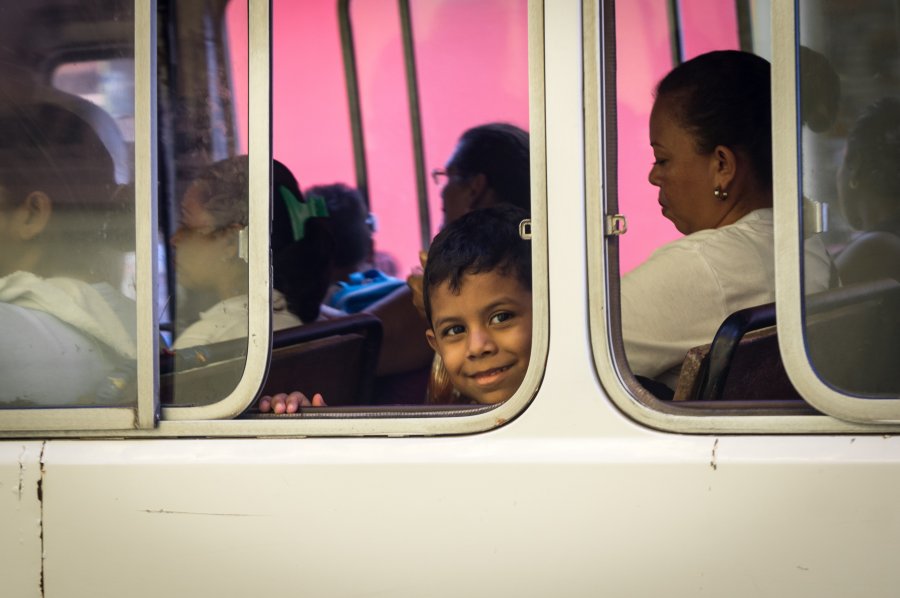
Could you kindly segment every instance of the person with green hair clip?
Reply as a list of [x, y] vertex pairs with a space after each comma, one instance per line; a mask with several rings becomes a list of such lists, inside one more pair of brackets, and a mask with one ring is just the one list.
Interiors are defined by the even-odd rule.
[[[289, 327], [290, 319], [294, 316], [304, 323], [315, 321], [321, 317], [338, 317], [342, 313], [323, 308], [322, 303], [329, 288], [334, 260], [334, 237], [326, 202], [320, 197], [304, 197], [294, 176], [288, 168], [278, 160], [273, 160], [272, 224], [271, 243], [273, 266], [273, 328], [277, 330]], [[300, 325], [296, 320], [292, 325]]]
[[[248, 332], [248, 264], [239, 252], [240, 236], [248, 224], [247, 194], [249, 175], [247, 155], [240, 155], [211, 164], [189, 187], [181, 202], [181, 223], [173, 238], [179, 283], [187, 289], [212, 292], [220, 301], [200, 314], [199, 319], [176, 336], [175, 349], [211, 344], [246, 336]], [[327, 290], [332, 258], [333, 243], [323, 202], [306, 202], [292, 174], [282, 163], [273, 161], [273, 218], [271, 243], [273, 259], [273, 329], [279, 330], [315, 321], [319, 316], [321, 302]]]

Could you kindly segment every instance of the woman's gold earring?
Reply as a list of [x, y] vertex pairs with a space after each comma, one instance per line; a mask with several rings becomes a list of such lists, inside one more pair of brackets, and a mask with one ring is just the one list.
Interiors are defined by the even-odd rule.
[[722, 201], [727, 200], [728, 195], [727, 191], [722, 190], [720, 186], [716, 186], [714, 190], [714, 196]]

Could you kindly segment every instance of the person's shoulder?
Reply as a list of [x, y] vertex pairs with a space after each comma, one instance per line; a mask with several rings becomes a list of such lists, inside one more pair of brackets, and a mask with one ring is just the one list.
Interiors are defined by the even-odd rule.
[[864, 233], [858, 236], [836, 257], [835, 262], [840, 274], [841, 280], [845, 283], [850, 283], [881, 278], [894, 278], [900, 276], [900, 237], [891, 233], [877, 231]]
[[702, 230], [683, 237], [684, 245], [704, 254], [712, 252], [727, 253], [729, 249], [738, 251], [742, 247], [749, 244], [756, 245], [763, 244], [770, 245], [774, 244], [774, 227], [772, 211], [770, 208], [756, 210], [747, 214], [736, 222], [719, 228]]

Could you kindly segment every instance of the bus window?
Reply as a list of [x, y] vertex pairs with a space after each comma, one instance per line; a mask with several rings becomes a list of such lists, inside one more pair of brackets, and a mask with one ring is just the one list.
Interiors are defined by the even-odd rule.
[[[0, 244], [0, 316], [4, 332], [0, 360], [3, 381], [0, 397], [1, 407], [134, 406], [135, 402], [136, 303], [120, 291], [134, 288], [126, 257], [135, 250], [132, 126], [134, 86], [131, 68], [134, 49], [133, 14], [131, 2], [105, 2], [68, 15], [81, 26], [61, 27], [68, 19], [44, 11], [40, 3], [4, 8], [5, 40], [0, 78], [4, 91], [0, 114], [2, 165], [0, 177]], [[28, 46], [32, 40], [41, 40], [40, 52]]]
[[[528, 137], [528, 3], [522, 0], [500, 0], [462, 4], [441, 0], [424, 0], [398, 6], [395, 2], [343, 2], [335, 12], [335, 2], [274, 2], [273, 155], [295, 177], [304, 202], [319, 197], [329, 206], [331, 227], [350, 227], [367, 240], [370, 254], [352, 258], [353, 267], [343, 262], [360, 240], [348, 239], [343, 231], [334, 231], [336, 264], [321, 316], [335, 318], [334, 309], [367, 310], [383, 298], [406, 312], [400, 319], [390, 308], [376, 314], [383, 324], [384, 334], [372, 401], [379, 405], [422, 405], [434, 356], [424, 340], [427, 325], [408, 295], [402, 295], [407, 274], [421, 269], [419, 256], [443, 224], [441, 191], [445, 181], [427, 175], [445, 169], [463, 132], [479, 125], [500, 122]], [[282, 198], [273, 194], [273, 264], [276, 296], [289, 295], [279, 288], [278, 221]], [[338, 301], [354, 280], [366, 280], [369, 289], [385, 288], [392, 298], [372, 292], [355, 303]], [[365, 225], [347, 224], [345, 203], [364, 204]], [[384, 366], [385, 362], [412, 344], [424, 350], [415, 359]], [[526, 206], [529, 164], [526, 144], [521, 162], [514, 170], [521, 176]], [[297, 380], [298, 390], [313, 391], [333, 381]], [[378, 269], [377, 285], [361, 274]], [[330, 365], [319, 372], [323, 378], [334, 370]]]
[[[711, 343], [719, 326], [735, 310], [774, 300], [772, 216], [770, 193], [755, 193], [730, 186], [742, 182], [709, 177], [701, 162], [714, 147], [697, 151], [700, 127], [712, 128], [692, 121], [688, 128], [682, 125], [697, 112], [688, 95], [709, 80], [717, 69], [736, 70], [746, 63], [764, 86], [768, 84], [767, 62], [742, 46], [741, 30], [752, 26], [734, 3], [714, 3], [644, 2], [616, 4], [616, 31], [627, 32], [642, 28], [657, 32], [648, 36], [619, 35], [615, 42], [616, 63], [605, 72], [616, 99], [614, 145], [618, 156], [608, 162], [607, 176], [614, 178], [616, 190], [606, 193], [607, 214], [622, 214], [628, 225], [624, 235], [607, 229], [611, 255], [619, 259], [610, 265], [610, 275], [620, 274], [620, 311], [624, 358], [637, 376], [635, 392], [661, 408], [690, 394], [680, 390], [689, 376], [680, 376], [694, 349]], [[767, 258], [759, 265], [753, 288], [723, 282], [733, 264], [742, 263], [740, 255], [730, 255], [729, 261], [710, 259], [704, 246], [724, 242], [713, 232], [726, 224], [753, 228]], [[726, 133], [747, 146], [757, 127], [747, 122]], [[743, 82], [723, 80], [722, 85], [701, 92], [707, 98], [734, 92]], [[769, 96], [761, 96], [745, 108], [768, 113]], [[656, 88], [671, 71], [693, 79], [689, 87], [676, 77], [667, 79], [669, 87]], [[733, 99], [723, 96], [712, 109], [728, 114]], [[759, 225], [740, 222], [743, 218], [760, 219]], [[709, 213], [696, 209], [710, 204]], [[744, 109], [734, 111], [734, 122]], [[755, 247], [744, 250], [756, 256]], [[732, 191], [731, 204], [724, 199]]]
[[[11, 409], [39, 405], [139, 405], [116, 413], [114, 422], [99, 428], [162, 427], [180, 430], [189, 423], [232, 418], [245, 411], [244, 420], [260, 415], [253, 408], [268, 359], [278, 366], [284, 354], [304, 356], [303, 379], [289, 379], [290, 368], [281, 363], [283, 389], [315, 392], [320, 380], [341, 385], [358, 369], [365, 388], [329, 405], [373, 411], [372, 430], [391, 412], [410, 422], [420, 416], [473, 414], [448, 425], [447, 431], [487, 430], [524, 409], [540, 381], [541, 360], [518, 359], [515, 399], [484, 406], [446, 386], [448, 404], [428, 403], [429, 376], [459, 375], [437, 361], [424, 333], [428, 327], [405, 277], [422, 267], [420, 254], [449, 220], [498, 203], [516, 203], [524, 212], [516, 219], [515, 238], [533, 248], [538, 272], [546, 268], [546, 235], [542, 234], [543, 187], [532, 193], [531, 174], [545, 167], [542, 121], [533, 122], [530, 99], [542, 97], [542, 3], [511, 0], [459, 4], [448, 0], [420, 0], [401, 4], [324, 0], [268, 3], [256, 0], [164, 4], [157, 8], [154, 33], [148, 22], [149, 6], [103, 3], [102, 9], [73, 11], [70, 19], [48, 18], [52, 11], [22, 7], [8, 13], [24, 25], [40, 29], [34, 36], [18, 36], [0, 74], [16, 103], [3, 110], [2, 121], [13, 126], [32, 125], [21, 135], [7, 134], [9, 182], [2, 184], [5, 233], [20, 208], [45, 217], [53, 226], [40, 236], [41, 251], [2, 251], [5, 281], [18, 281], [3, 298], [6, 311], [27, 311], [35, 302], [17, 305], [15, 293], [28, 293], [22, 280], [66, 279], [65, 291], [100, 296], [90, 314], [100, 321], [84, 322], [42, 304], [27, 315], [44, 323], [59, 321], [60, 337], [81, 349], [89, 345], [100, 365], [87, 367], [67, 353], [67, 361], [51, 357], [28, 366], [21, 359], [27, 353], [11, 342], [0, 362], [22, 380], [3, 405]], [[279, 277], [278, 217], [287, 208], [293, 242], [308, 241], [318, 220], [323, 235], [338, 224], [338, 207], [329, 208], [330, 192], [347, 189], [361, 206], [371, 253], [365, 265], [334, 279], [329, 254], [298, 260], [297, 286], [310, 271], [327, 272], [325, 295], [311, 315], [294, 311], [293, 296], [269, 284]], [[51, 166], [66, 170], [53, 173], [60, 189], [32, 193], [16, 155], [53, 156], [55, 149], [36, 144], [23, 149], [14, 143], [36, 137], [44, 103], [61, 106], [87, 123], [78, 147], [67, 146]], [[381, 312], [347, 316], [360, 308], [327, 305], [325, 297], [354, 283], [360, 270], [376, 269], [391, 288], [402, 292], [404, 318], [393, 323]], [[46, 361], [79, 372], [65, 377], [65, 392], [36, 391], [53, 377], [31, 375], [38, 363], [43, 373]], [[547, 349], [547, 302], [536, 300], [533, 344], [540, 356]], [[473, 149], [499, 138], [511, 148], [514, 163], [499, 176], [497, 158], [506, 151]], [[425, 347], [408, 368], [383, 366], [407, 346]], [[274, 51], [271, 97], [260, 58], [271, 34]], [[42, 429], [95, 429], [80, 415]], [[341, 411], [304, 412], [305, 419], [340, 420]], [[534, 294], [546, 293], [546, 275], [537, 275]], [[536, 160], [529, 156], [529, 134], [542, 150]], [[271, 431], [271, 419], [258, 418], [255, 429]], [[264, 130], [270, 121], [272, 155], [267, 152]], [[502, 377], [507, 365], [493, 367], [489, 376]], [[513, 314], [505, 312], [491, 323], [506, 324]], [[272, 263], [260, 242], [271, 240]], [[519, 306], [531, 329], [532, 310]], [[453, 199], [453, 216], [444, 214], [446, 200]], [[531, 349], [521, 336], [518, 357]], [[272, 235], [265, 229], [271, 199]], [[55, 129], [42, 124], [48, 144]], [[146, 10], [135, 28], [133, 11]], [[429, 424], [429, 433], [442, 430], [442, 423]], [[389, 424], [418, 434], [418, 428]]]
[[165, 35], [161, 56], [171, 56], [167, 86], [161, 86], [161, 105], [169, 118], [160, 119], [160, 138], [169, 141], [162, 163], [166, 184], [160, 189], [159, 212], [167, 252], [168, 296], [159, 298], [171, 319], [160, 324], [169, 335], [172, 358], [163, 358], [161, 396], [165, 405], [198, 406], [213, 403], [227, 397], [239, 383], [244, 369], [249, 329], [249, 263], [247, 249], [249, 226], [250, 161], [247, 152], [247, 96], [248, 16], [247, 3], [236, 0], [228, 3], [182, 4], [167, 6], [167, 19], [179, 23], [175, 39]]
[[[863, 10], [852, 10], [840, 3], [801, 2], [798, 17], [800, 33], [797, 66], [799, 82], [798, 120], [802, 125], [799, 141], [802, 164], [803, 230], [821, 231], [834, 261], [841, 288], [824, 295], [806, 295], [804, 314], [804, 331], [809, 361], [817, 377], [837, 394], [859, 397], [897, 397], [900, 393], [900, 374], [897, 367], [896, 344], [900, 328], [900, 300], [897, 289], [900, 276], [900, 179], [896, 165], [900, 155], [900, 38], [896, 26], [897, 6], [892, 2], [869, 1]], [[858, 401], [854, 408], [866, 411], [873, 401]], [[802, 261], [801, 269], [810, 268], [808, 259]]]
[[[588, 253], [603, 256], [592, 276], [622, 274], [620, 290], [609, 298], [610, 327], [623, 326], [609, 348], [595, 349], [599, 370], [614, 398], [623, 379], [633, 396], [622, 395], [620, 404], [637, 417], [679, 430], [766, 429], [759, 419], [730, 420], [732, 415], [813, 414], [821, 412], [852, 421], [896, 420], [896, 408], [887, 401], [849, 408], [840, 395], [891, 397], [900, 386], [893, 357], [898, 328], [897, 254], [887, 250], [896, 240], [886, 182], [896, 177], [893, 165], [876, 172], [877, 157], [888, 157], [892, 141], [891, 109], [897, 81], [892, 3], [872, 2], [856, 13], [836, 3], [801, 3], [797, 13], [799, 37], [789, 25], [773, 29], [768, 26], [793, 22], [792, 8], [778, 6], [779, 16], [768, 19], [761, 5], [719, 3], [721, 23], [705, 29], [725, 32], [718, 41], [688, 39], [699, 16], [684, 3], [669, 3], [668, 35], [675, 59], [688, 61], [656, 88], [669, 66], [660, 64], [656, 78], [646, 86], [642, 107], [631, 95], [636, 71], [630, 64], [645, 54], [629, 45], [646, 43], [624, 36], [597, 49], [605, 59], [597, 70], [597, 85], [617, 95], [616, 129], [601, 129], [606, 149], [618, 148], [616, 157], [595, 158], [606, 187], [588, 192], [588, 206], [605, 225]], [[775, 165], [772, 198], [724, 225], [697, 226], [696, 214], [685, 207], [765, 196], [723, 177], [704, 189], [693, 184], [707, 176], [699, 171], [683, 180], [675, 164], [683, 155], [693, 159], [708, 155], [697, 150], [701, 121], [691, 121], [690, 92], [683, 86], [692, 68], [708, 73], [725, 60], [746, 71], [742, 80], [727, 83], [727, 76], [715, 77], [720, 88], [703, 94], [704, 103], [732, 87], [744, 90], [729, 106], [747, 100], [751, 88], [773, 88], [756, 104], [768, 108], [744, 128], [750, 141], [772, 113], [774, 140], [754, 147], [771, 147]], [[753, 236], [768, 239], [760, 243], [762, 283], [735, 302], [735, 296], [704, 287], [701, 281], [712, 272], [717, 288], [727, 290], [747, 283], [755, 270], [722, 251], [702, 256], [723, 233], [746, 225], [755, 218]], [[801, 141], [799, 152], [791, 152], [792, 112], [783, 109], [794, 99], [794, 81], [798, 82], [796, 130]], [[640, 5], [616, 3], [617, 30], [627, 30], [626, 22]], [[649, 221], [665, 222], [671, 220], [679, 235], [672, 239], [651, 232]], [[763, 151], [743, 150], [743, 161], [763, 164], [758, 172], [769, 172]], [[700, 311], [710, 320], [700, 335], [688, 314], [706, 304]], [[794, 180], [785, 164], [802, 155], [802, 168]], [[684, 264], [700, 255], [701, 271], [686, 274]], [[788, 241], [777, 239], [776, 218], [788, 235], [801, 234]], [[862, 44], [853, 31], [872, 30], [870, 41]], [[821, 418], [816, 425], [840, 429], [841, 422]], [[785, 69], [795, 61], [767, 60], [784, 55], [796, 60], [796, 72]], [[780, 244], [793, 243], [796, 254], [774, 250]], [[600, 97], [587, 94], [588, 105], [603, 106]], [[684, 291], [693, 299], [673, 311]], [[869, 239], [879, 243], [877, 253], [866, 252]], [[744, 53], [704, 54], [708, 51], [737, 49]], [[691, 200], [683, 205], [676, 202], [686, 189]], [[595, 334], [607, 335], [600, 322], [593, 322]], [[790, 212], [804, 215], [792, 229]], [[653, 147], [637, 149], [636, 135]], [[679, 123], [694, 127], [679, 138]], [[679, 140], [688, 142], [686, 152], [677, 152]], [[634, 152], [647, 155], [643, 168]], [[776, 306], [775, 286], [784, 289]], [[708, 301], [724, 293], [716, 306]], [[702, 422], [689, 416], [703, 412]], [[796, 181], [802, 181], [799, 203]], [[755, 76], [760, 85], [746, 85]]]

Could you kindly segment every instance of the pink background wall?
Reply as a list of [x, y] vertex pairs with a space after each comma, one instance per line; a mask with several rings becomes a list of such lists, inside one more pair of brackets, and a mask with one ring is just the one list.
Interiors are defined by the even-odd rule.
[[[657, 190], [646, 181], [653, 159], [649, 143], [648, 124], [655, 86], [674, 65], [672, 54], [667, 12], [667, 0], [630, 0], [616, 4], [617, 57], [619, 212], [627, 216], [629, 230], [620, 240], [620, 266], [623, 274], [641, 263], [658, 247], [680, 236], [672, 224], [661, 215], [657, 201]], [[738, 49], [737, 21], [734, 4], [717, 0], [691, 0], [681, 4], [682, 41], [685, 60], [714, 49]]]
[[[527, 34], [527, 1], [521, 0], [416, 0], [412, 5], [427, 171], [444, 165], [463, 129], [497, 119], [528, 128]], [[335, 0], [275, 0], [273, 10], [273, 154], [292, 169], [303, 187], [336, 182], [355, 184], [348, 109], [341, 58]], [[379, 218], [378, 248], [395, 256], [403, 275], [416, 265], [420, 242], [410, 128], [396, 0], [369, 0], [350, 4], [354, 28], [369, 175], [371, 208]], [[652, 159], [647, 128], [654, 85], [672, 66], [665, 0], [631, 0], [617, 4], [619, 167], [619, 210], [629, 218], [629, 232], [621, 239], [621, 271], [626, 272], [644, 260], [657, 246], [679, 236], [673, 226], [659, 214], [655, 190], [646, 180]], [[692, 0], [682, 5], [683, 43], [686, 59], [709, 50], [739, 47], [734, 4], [711, 0]], [[246, 60], [246, 3], [234, 1], [227, 12], [242, 141], [246, 139]], [[439, 191], [428, 179], [432, 233], [441, 225]]]

